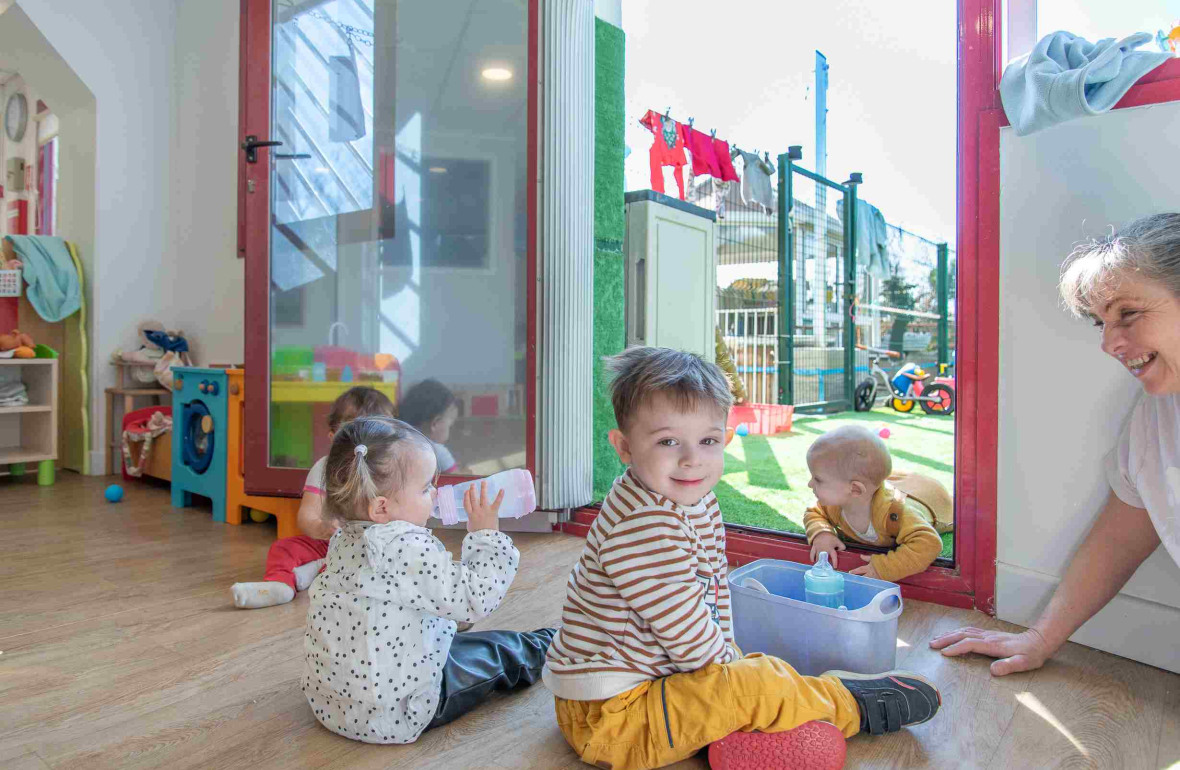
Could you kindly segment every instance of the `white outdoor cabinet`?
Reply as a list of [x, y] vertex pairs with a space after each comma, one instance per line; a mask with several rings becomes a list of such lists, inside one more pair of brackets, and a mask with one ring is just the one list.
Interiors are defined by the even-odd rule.
[[653, 191], [626, 192], [626, 215], [624, 249], [626, 257], [626, 287], [625, 292], [627, 344], [667, 347], [693, 352], [710, 362], [715, 360], [716, 261], [715, 232], [716, 213]]

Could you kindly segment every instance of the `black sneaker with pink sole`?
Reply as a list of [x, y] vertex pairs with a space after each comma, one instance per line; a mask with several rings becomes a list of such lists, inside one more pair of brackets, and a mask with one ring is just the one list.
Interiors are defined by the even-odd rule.
[[851, 693], [859, 706], [861, 718], [860, 731], [875, 735], [896, 732], [903, 728], [921, 724], [933, 718], [941, 706], [941, 697], [937, 687], [931, 682], [918, 674], [898, 670], [870, 675], [834, 670], [825, 672], [824, 676], [837, 678]]

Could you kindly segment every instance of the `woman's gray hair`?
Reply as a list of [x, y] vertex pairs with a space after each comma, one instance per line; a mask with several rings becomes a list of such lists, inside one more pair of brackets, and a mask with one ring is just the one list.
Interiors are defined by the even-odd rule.
[[1092, 313], [1091, 309], [1109, 299], [1117, 289], [1122, 279], [1132, 276], [1159, 283], [1169, 289], [1175, 296], [1180, 297], [1180, 213], [1162, 213], [1137, 219], [1107, 237], [1090, 241], [1075, 248], [1062, 264], [1059, 291], [1066, 306], [1075, 316], [1083, 317]]

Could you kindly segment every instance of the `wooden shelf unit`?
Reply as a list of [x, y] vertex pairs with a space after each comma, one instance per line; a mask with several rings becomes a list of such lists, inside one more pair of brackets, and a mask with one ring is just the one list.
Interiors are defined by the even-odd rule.
[[26, 406], [0, 407], [0, 465], [15, 466], [9, 469], [13, 475], [21, 475], [25, 463], [38, 463], [38, 481], [44, 485], [52, 484], [55, 476], [54, 464], [58, 454], [57, 436], [58, 406], [58, 360], [48, 358], [25, 359], [0, 359], [0, 382], [23, 381], [28, 392], [29, 402]]
[[[108, 441], [105, 470], [107, 476], [117, 473], [122, 466], [122, 417], [136, 409], [135, 399], [140, 398], [152, 399], [154, 405], [171, 405], [171, 392], [153, 381], [153, 384], [141, 383], [128, 376], [132, 370], [154, 369], [155, 362], [111, 362], [116, 369], [116, 386], [105, 389]], [[123, 412], [116, 416], [115, 407], [117, 397], [122, 397]]]

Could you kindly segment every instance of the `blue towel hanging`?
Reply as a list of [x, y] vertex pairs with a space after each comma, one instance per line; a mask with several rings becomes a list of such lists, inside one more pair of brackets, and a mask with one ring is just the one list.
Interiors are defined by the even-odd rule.
[[11, 235], [5, 237], [12, 245], [23, 265], [22, 273], [27, 286], [26, 296], [38, 314], [47, 322], [58, 322], [78, 311], [81, 305], [81, 289], [76, 267], [64, 240], [53, 236], [37, 236]]

